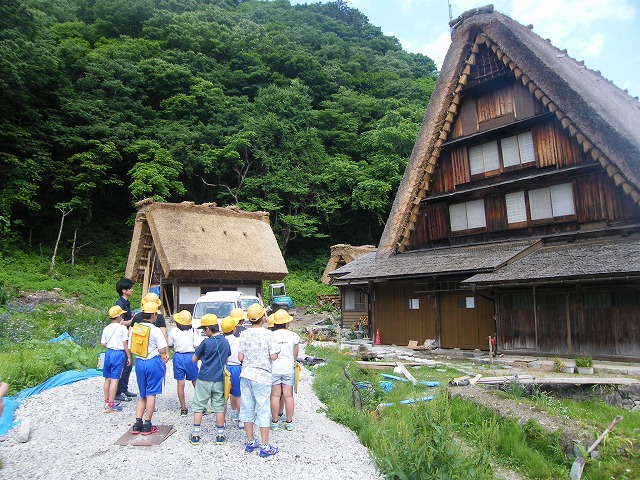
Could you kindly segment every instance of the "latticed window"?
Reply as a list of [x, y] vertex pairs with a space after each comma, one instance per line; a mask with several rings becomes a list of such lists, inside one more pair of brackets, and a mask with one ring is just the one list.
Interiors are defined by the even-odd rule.
[[468, 86], [474, 86], [487, 81], [488, 80], [505, 75], [510, 72], [509, 68], [500, 60], [497, 57], [494, 52], [490, 50], [485, 44], [480, 46], [479, 51], [476, 55], [476, 64], [471, 66], [470, 76], [469, 77]]

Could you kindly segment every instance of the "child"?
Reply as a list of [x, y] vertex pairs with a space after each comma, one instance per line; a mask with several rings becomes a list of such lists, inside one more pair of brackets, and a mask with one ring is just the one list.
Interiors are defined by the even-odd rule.
[[191, 359], [194, 363], [202, 360], [196, 384], [192, 407], [194, 412], [194, 419], [193, 430], [189, 437], [190, 444], [199, 445], [200, 441], [200, 430], [202, 418], [209, 402], [211, 402], [211, 411], [216, 414], [216, 425], [217, 429], [216, 444], [223, 444], [225, 440], [224, 427], [224, 409], [225, 405], [224, 390], [224, 367], [231, 352], [227, 339], [219, 333], [219, 328], [217, 316], [213, 314], [206, 314], [201, 317], [201, 326], [207, 338], [200, 343]]
[[[260, 446], [259, 456], [264, 457], [275, 455], [279, 448], [269, 445], [270, 417], [270, 396], [272, 379], [271, 364], [278, 356], [278, 347], [273, 332], [263, 327], [263, 323], [266, 318], [264, 308], [258, 304], [252, 304], [248, 309], [247, 316], [251, 323], [251, 327], [243, 332], [240, 337], [238, 359], [242, 363], [241, 380], [241, 402], [240, 419], [244, 424], [247, 441], [245, 447], [245, 452], [252, 452]], [[260, 430], [261, 446], [254, 438], [254, 419]]]
[[[166, 366], [161, 356], [169, 353], [165, 337], [160, 329], [154, 325], [157, 316], [158, 306], [156, 302], [148, 302], [142, 305], [142, 319], [141, 324], [149, 329], [147, 356], [137, 356], [136, 363], [136, 377], [140, 395], [138, 401], [136, 409], [136, 419], [132, 429], [133, 434], [149, 435], [159, 430], [151, 423], [156, 401], [156, 395], [161, 394], [166, 371]], [[133, 332], [133, 328], [129, 334], [129, 344], [131, 345]], [[142, 418], [145, 414], [144, 424]]]
[[227, 368], [230, 374], [231, 386], [230, 393], [231, 415], [231, 419], [234, 423], [237, 422], [238, 428], [243, 429], [244, 425], [239, 419], [239, 414], [241, 399], [240, 383], [241, 365], [238, 359], [238, 353], [239, 339], [235, 336], [238, 320], [229, 315], [223, 319], [221, 323], [221, 327], [222, 331], [229, 343], [230, 347], [230, 355], [228, 359]]
[[168, 346], [174, 348], [173, 367], [174, 378], [177, 382], [177, 393], [181, 408], [180, 413], [181, 416], [187, 416], [188, 412], [185, 401], [185, 379], [192, 382], [193, 386], [195, 387], [198, 374], [198, 365], [192, 361], [192, 357], [195, 350], [194, 331], [192, 327], [192, 316], [190, 312], [186, 310], [182, 310], [173, 316], [177, 326], [168, 333]]
[[244, 323], [246, 319], [246, 314], [242, 308], [237, 307], [232, 310], [229, 315], [236, 320], [236, 329], [234, 335], [235, 337], [239, 337], [242, 331], [246, 330]]
[[293, 390], [295, 383], [295, 364], [298, 354], [300, 339], [299, 335], [287, 329], [288, 325], [293, 318], [285, 309], [279, 309], [274, 314], [274, 335], [280, 348], [280, 352], [277, 359], [272, 363], [272, 381], [271, 400], [272, 430], [278, 430], [279, 411], [282, 412], [281, 399], [283, 399], [286, 413], [285, 429], [289, 431], [293, 430], [292, 418], [294, 411], [294, 403]]
[[105, 401], [104, 412], [109, 413], [122, 411], [122, 407], [115, 400], [118, 384], [122, 374], [124, 365], [131, 366], [131, 356], [128, 346], [128, 328], [120, 323], [126, 311], [117, 305], [112, 307], [108, 311], [108, 315], [112, 322], [104, 328], [102, 332], [101, 341], [102, 346], [106, 348], [103, 370], [104, 384], [103, 388]]

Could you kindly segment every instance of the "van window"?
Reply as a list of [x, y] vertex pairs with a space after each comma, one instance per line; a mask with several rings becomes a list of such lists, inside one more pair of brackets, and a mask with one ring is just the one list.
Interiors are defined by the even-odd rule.
[[194, 318], [200, 318], [206, 314], [214, 314], [220, 319], [221, 319], [229, 315], [234, 308], [236, 308], [236, 303], [231, 301], [213, 301], [209, 302], [200, 302], [195, 305], [195, 309], [193, 315]]

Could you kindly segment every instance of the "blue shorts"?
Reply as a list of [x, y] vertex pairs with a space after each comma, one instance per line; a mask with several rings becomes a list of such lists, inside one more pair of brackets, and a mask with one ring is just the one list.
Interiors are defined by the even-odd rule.
[[154, 396], [162, 393], [162, 389], [166, 372], [166, 366], [160, 355], [147, 360], [145, 360], [140, 357], [137, 358], [135, 369], [140, 398], [145, 398], [148, 396]]
[[120, 379], [126, 359], [126, 355], [124, 350], [107, 349], [106, 351], [104, 363], [103, 368], [103, 377], [111, 379]]
[[226, 367], [230, 374], [231, 385], [230, 394], [235, 397], [241, 397], [240, 379], [241, 369], [241, 365], [230, 365], [228, 363]]
[[266, 384], [262, 384], [245, 378], [241, 378], [241, 404], [239, 420], [246, 423], [251, 423], [255, 421], [255, 425], [260, 428], [271, 427], [271, 412], [270, 408], [271, 386]]
[[184, 352], [186, 353], [175, 352], [173, 359], [173, 373], [175, 380], [185, 380], [192, 381], [197, 380], [198, 372], [198, 363], [192, 361], [193, 353], [195, 352]]

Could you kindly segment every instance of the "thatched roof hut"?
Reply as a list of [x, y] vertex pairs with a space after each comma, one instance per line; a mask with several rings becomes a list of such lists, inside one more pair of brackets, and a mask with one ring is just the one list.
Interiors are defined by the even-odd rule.
[[377, 257], [386, 257], [406, 250], [417, 221], [421, 200], [426, 198], [444, 144], [455, 125], [462, 99], [462, 91], [467, 85], [481, 45], [490, 49], [504, 65], [557, 119], [586, 153], [603, 166], [608, 174], [635, 203], [640, 203], [640, 163], [637, 156], [640, 151], [640, 104], [638, 100], [577, 60], [533, 32], [531, 28], [521, 24], [487, 6], [467, 12], [452, 22], [452, 41], [426, 112], [418, 138], [415, 144], [377, 250]]
[[322, 281], [326, 284], [331, 284], [331, 279], [329, 274], [335, 270], [347, 264], [368, 253], [374, 252], [377, 248], [373, 245], [354, 246], [347, 244], [332, 245], [330, 249], [331, 255], [323, 274]]
[[[137, 214], [126, 270], [126, 276], [143, 283], [143, 288], [148, 285], [156, 263], [160, 265], [163, 281], [221, 279], [281, 280], [289, 273], [269, 222], [269, 214], [265, 212], [247, 212], [234, 207], [218, 207], [214, 204], [197, 205], [192, 202], [172, 203], [160, 203], [151, 202], [142, 205]], [[151, 260], [157, 256], [157, 263]]]

